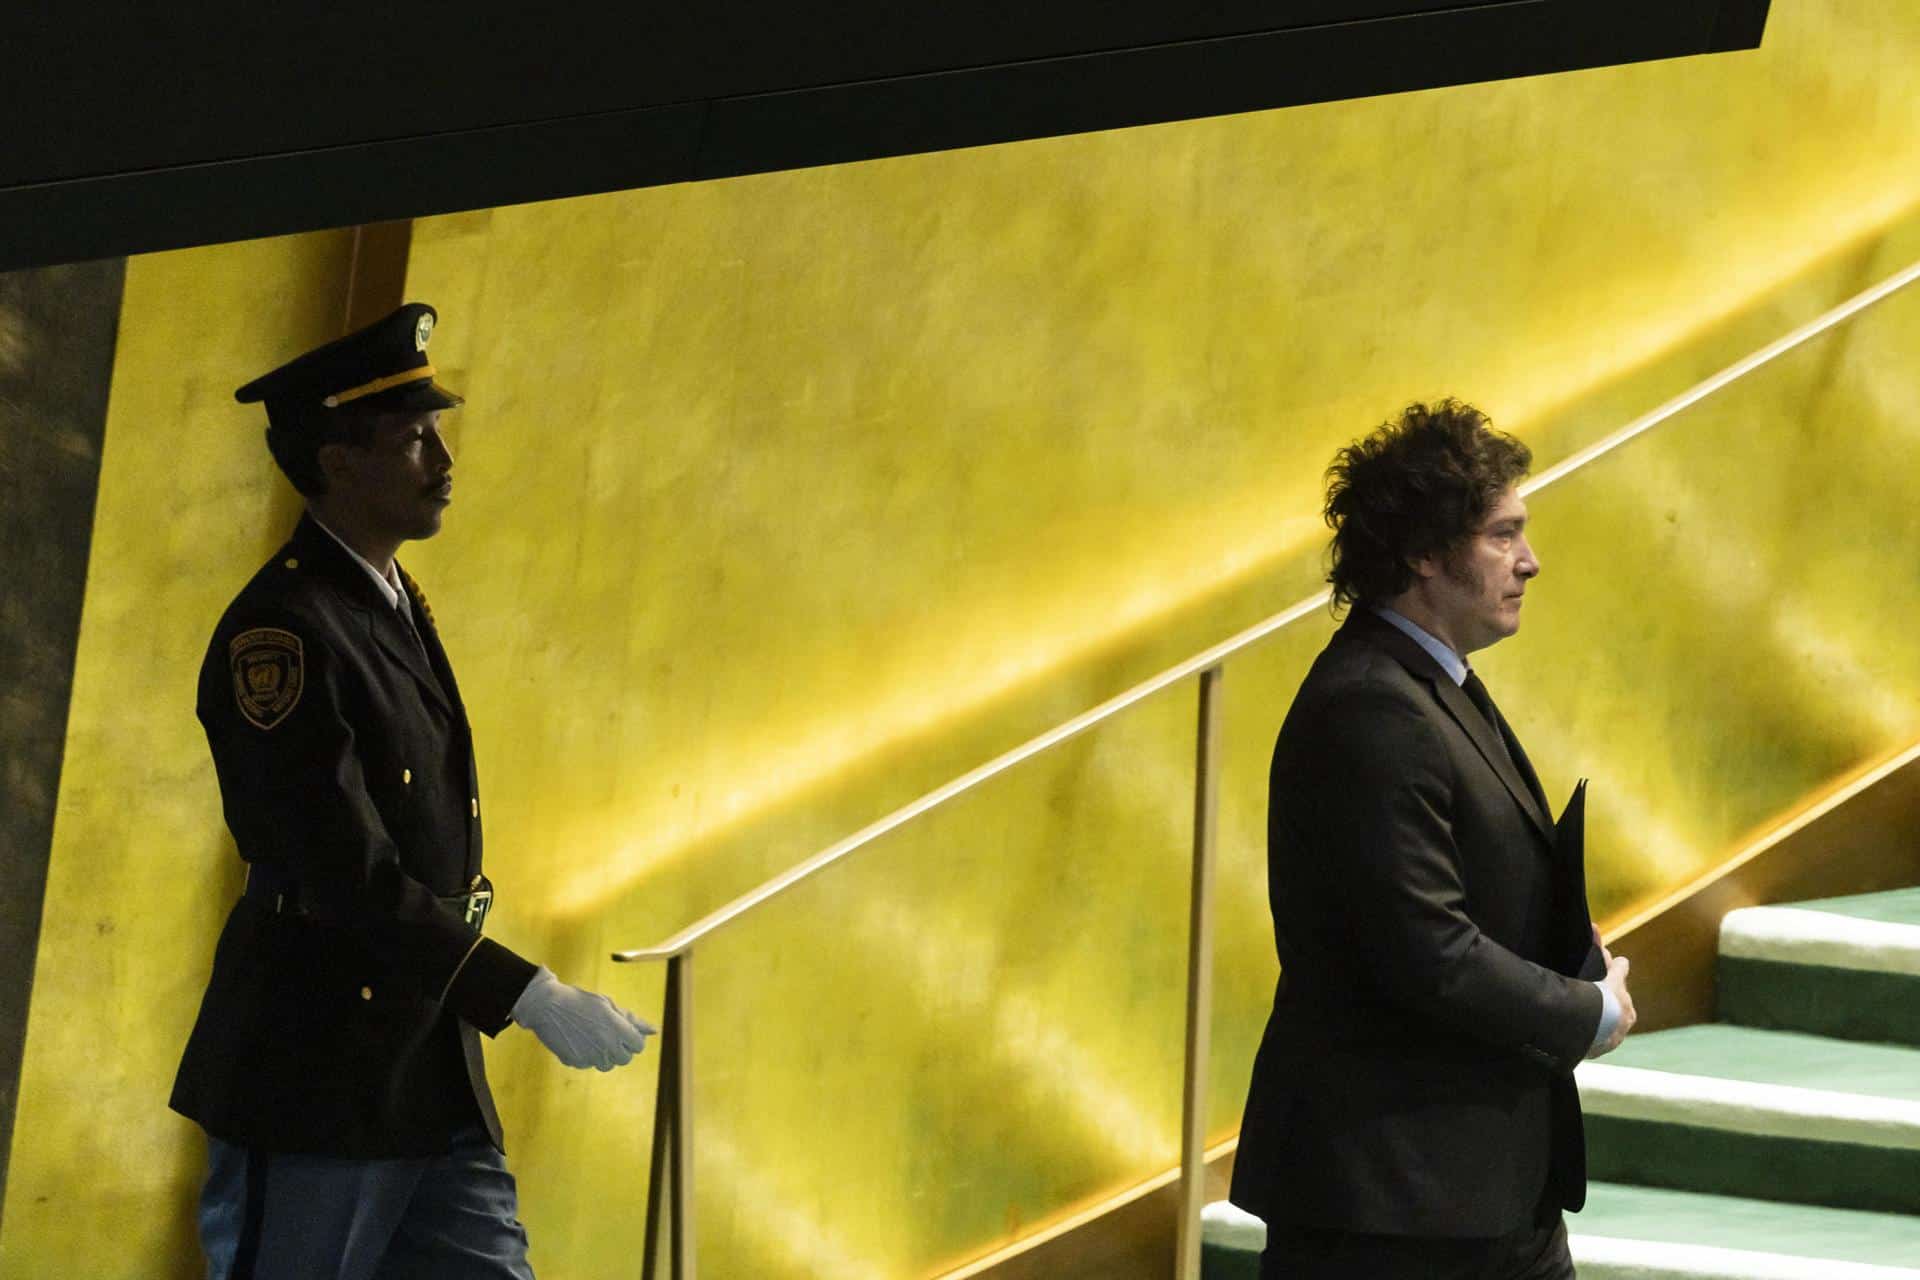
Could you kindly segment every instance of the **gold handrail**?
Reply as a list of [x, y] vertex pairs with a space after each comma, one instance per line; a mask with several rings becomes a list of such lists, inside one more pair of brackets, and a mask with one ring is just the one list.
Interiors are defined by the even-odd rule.
[[[1063, 743], [1128, 708], [1251, 647], [1326, 604], [1330, 593], [1323, 590], [973, 769], [800, 862], [651, 947], [617, 951], [611, 959], [621, 962], [668, 959], [684, 953], [694, 944], [855, 851], [1022, 762]], [[1920, 279], [1919, 261], [1723, 370], [1526, 481], [1519, 490], [1528, 496], [1580, 469], [1736, 381]]]
[[1325, 604], [1330, 593], [1323, 591], [1061, 724], [928, 793], [809, 858], [699, 920], [656, 946], [613, 953], [616, 961], [666, 959], [686, 952], [694, 943], [868, 843], [1020, 763], [1082, 733], [1131, 706], [1205, 670]]

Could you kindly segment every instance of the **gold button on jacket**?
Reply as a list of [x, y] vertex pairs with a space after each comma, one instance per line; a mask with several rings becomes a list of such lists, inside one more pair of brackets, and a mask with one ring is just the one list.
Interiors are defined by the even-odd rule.
[[[308, 516], [283, 550], [240, 592], [216, 628], [201, 669], [197, 709], [212, 752], [229, 826], [256, 884], [232, 911], [176, 1081], [171, 1104], [218, 1138], [262, 1149], [366, 1159], [442, 1153], [455, 1132], [479, 1119], [501, 1141], [477, 1036], [500, 1031], [535, 967], [477, 931], [444, 899], [459, 894], [483, 869], [470, 729], [446, 653], [413, 586], [418, 641], [361, 566]], [[301, 572], [282, 573], [277, 566], [294, 559]]]

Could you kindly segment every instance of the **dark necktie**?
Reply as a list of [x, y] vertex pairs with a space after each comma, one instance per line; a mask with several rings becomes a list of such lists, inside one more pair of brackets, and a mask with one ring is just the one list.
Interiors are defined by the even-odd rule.
[[1469, 669], [1461, 685], [1462, 689], [1480, 712], [1489, 727], [1494, 729], [1504, 742], [1505, 735], [1502, 731], [1502, 724], [1496, 708], [1487, 689], [1476, 672]]
[[421, 663], [421, 672], [443, 699], [447, 699], [447, 689], [419, 630], [414, 621], [413, 612], [407, 608], [405, 602], [398, 602], [394, 610], [399, 624], [412, 640]]
[[1548, 811], [1543, 791], [1530, 762], [1500, 715], [1488, 691], [1476, 672], [1469, 669], [1461, 687], [1489, 725], [1495, 732], [1509, 761], [1513, 765], [1544, 813]]
[[423, 657], [427, 657], [427, 651], [422, 638], [414, 622], [412, 611], [408, 606], [409, 602], [400, 597], [395, 603], [394, 610], [400, 624], [410, 637]]

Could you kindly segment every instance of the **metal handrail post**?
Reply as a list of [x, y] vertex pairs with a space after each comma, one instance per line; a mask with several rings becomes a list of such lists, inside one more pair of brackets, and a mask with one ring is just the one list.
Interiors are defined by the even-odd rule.
[[672, 1206], [672, 1280], [696, 1280], [693, 1147], [692, 1010], [690, 995], [691, 950], [669, 959], [667, 977], [670, 998], [674, 1001], [678, 1015], [678, 1033], [673, 1044], [665, 1047], [672, 1056], [675, 1079], [676, 1107], [674, 1140], [671, 1148], [670, 1171]]
[[1209, 1067], [1213, 936], [1212, 900], [1218, 819], [1220, 736], [1219, 696], [1222, 668], [1216, 664], [1201, 673], [1196, 754], [1194, 829], [1189, 931], [1180, 1196], [1175, 1276], [1180, 1280], [1201, 1280], [1201, 1218], [1205, 1200], [1206, 1081]]
[[650, 1176], [645, 1218], [642, 1280], [656, 1280], [663, 1207], [669, 1188], [668, 1162], [670, 1146], [676, 1140], [679, 1104], [679, 1095], [675, 1058], [668, 1047], [678, 1045], [681, 1035], [679, 1002], [675, 985], [670, 979], [666, 986], [661, 1019], [661, 1058], [657, 1073], [656, 1102], [650, 1160]]
[[644, 1235], [642, 1280], [655, 1280], [659, 1257], [659, 1239], [663, 1223], [669, 1236], [669, 1280], [692, 1280], [695, 1275], [693, 1181], [691, 1162], [691, 1020], [689, 952], [668, 959], [661, 1033], [661, 1050]]

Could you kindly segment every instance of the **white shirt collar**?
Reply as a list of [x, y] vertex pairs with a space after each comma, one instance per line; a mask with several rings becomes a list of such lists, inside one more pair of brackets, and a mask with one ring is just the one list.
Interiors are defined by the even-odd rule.
[[316, 525], [338, 544], [367, 574], [381, 592], [390, 607], [404, 610], [411, 617], [410, 602], [401, 586], [396, 563], [390, 566], [390, 576], [383, 575], [315, 515], [309, 510], [309, 514]]
[[1465, 658], [1405, 616], [1384, 605], [1375, 605], [1371, 611], [1410, 637], [1443, 668], [1456, 685], [1463, 684], [1469, 669]]

